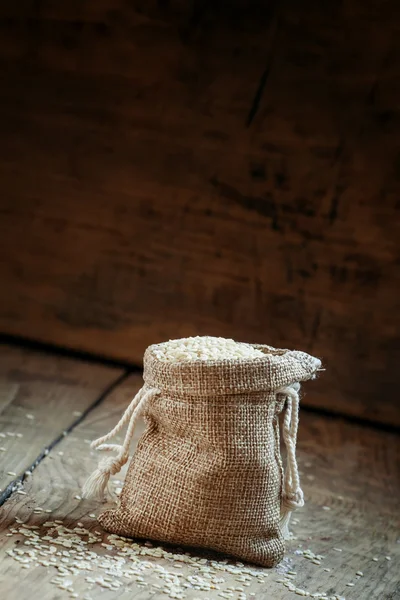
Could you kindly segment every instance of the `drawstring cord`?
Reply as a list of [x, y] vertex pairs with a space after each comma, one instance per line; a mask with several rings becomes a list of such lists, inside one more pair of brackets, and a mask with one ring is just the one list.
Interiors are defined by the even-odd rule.
[[296, 448], [299, 417], [299, 395], [300, 383], [294, 383], [291, 385], [277, 390], [277, 394], [280, 394], [286, 397], [286, 409], [283, 421], [282, 433], [287, 453], [286, 467], [284, 470], [284, 475], [281, 506], [281, 517], [280, 524], [283, 536], [286, 540], [290, 535], [289, 530], [290, 519], [292, 511], [304, 505], [304, 495], [300, 485], [300, 481], [296, 456]]
[[[104, 501], [107, 488], [110, 476], [118, 473], [129, 458], [129, 450], [137, 420], [142, 413], [149, 400], [160, 393], [158, 389], [152, 388], [148, 388], [145, 384], [134, 397], [118, 423], [109, 433], [91, 443], [91, 448], [103, 451], [117, 451], [117, 455], [113, 457], [108, 457], [101, 460], [97, 468], [88, 479], [84, 485], [82, 492], [84, 498]], [[127, 422], [129, 422], [123, 445], [105, 443], [118, 434]]]

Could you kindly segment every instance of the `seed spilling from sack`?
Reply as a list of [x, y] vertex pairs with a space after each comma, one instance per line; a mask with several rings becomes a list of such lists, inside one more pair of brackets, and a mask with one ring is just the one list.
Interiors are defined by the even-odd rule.
[[[296, 447], [300, 382], [313, 379], [321, 364], [319, 360], [301, 351], [277, 350], [269, 346], [253, 345], [212, 337], [196, 337], [156, 344], [147, 348], [144, 359], [144, 384], [114, 429], [108, 434], [92, 443], [92, 447], [107, 451], [115, 451], [117, 456], [104, 458], [86, 484], [83, 493], [85, 497], [103, 498], [110, 475], [118, 473], [129, 457], [129, 447], [137, 420], [142, 414], [147, 426], [129, 466], [125, 482], [117, 507], [103, 512], [98, 521], [107, 530], [118, 535], [213, 549], [265, 566], [274, 566], [283, 556], [291, 512], [304, 504], [296, 460]], [[278, 415], [284, 410], [282, 433], [287, 451], [287, 464], [283, 470], [280, 452]], [[128, 424], [126, 438], [122, 445], [107, 443]]]

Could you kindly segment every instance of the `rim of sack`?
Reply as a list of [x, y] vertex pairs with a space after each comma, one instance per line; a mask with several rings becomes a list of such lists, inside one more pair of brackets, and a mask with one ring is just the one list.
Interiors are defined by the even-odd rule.
[[155, 387], [161, 391], [189, 396], [221, 396], [270, 391], [276, 390], [295, 382], [301, 382], [314, 378], [317, 371], [321, 369], [321, 360], [301, 351], [285, 349], [277, 349], [267, 345], [253, 344], [249, 345], [263, 352], [264, 357], [211, 360], [177, 361], [165, 361], [158, 359], [154, 352], [166, 343], [150, 345], [146, 350], [144, 357], [144, 380], [148, 386]]

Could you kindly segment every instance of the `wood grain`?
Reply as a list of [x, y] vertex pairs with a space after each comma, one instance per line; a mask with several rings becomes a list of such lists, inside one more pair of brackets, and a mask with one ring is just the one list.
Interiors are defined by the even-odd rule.
[[64, 358], [43, 355], [7, 346], [0, 346], [0, 449], [0, 479], [1, 483], [0, 504], [9, 484], [22, 476], [27, 469], [31, 469], [38, 459], [64, 431], [69, 429], [98, 398], [105, 389], [121, 375], [121, 370]]
[[303, 401], [311, 405], [400, 426], [400, 410], [393, 390], [397, 383], [399, 312], [398, 294], [399, 176], [398, 2], [389, 1], [381, 11], [375, 3], [350, 0], [330, 8], [312, 1], [276, 3], [232, 2], [228, 10], [223, 2], [128, 2], [106, 0], [95, 2], [0, 3], [0, 163], [0, 274], [5, 286], [0, 297], [0, 329], [5, 332], [140, 363], [146, 345], [169, 338], [195, 334], [214, 334], [308, 351], [322, 357], [328, 370]]
[[[294, 582], [300, 588], [312, 592], [325, 592], [330, 596], [337, 594], [349, 600], [369, 599], [388, 600], [398, 597], [399, 545], [396, 541], [398, 532], [399, 454], [398, 437], [368, 428], [309, 414], [302, 414], [298, 454], [307, 502], [305, 507], [295, 515], [299, 522], [292, 527], [296, 537], [289, 543], [286, 559], [277, 569], [260, 571], [264, 584], [253, 577], [245, 592], [267, 600], [287, 600], [298, 597], [278, 582], [290, 571], [295, 571]], [[16, 516], [40, 527], [38, 535], [43, 536], [50, 531], [40, 525], [47, 520], [59, 519], [70, 529], [81, 523], [93, 532], [100, 529], [89, 515], [101, 508], [95, 503], [77, 499], [81, 485], [97, 462], [98, 456], [89, 450], [86, 440], [100, 435], [112, 428], [129, 401], [141, 384], [140, 378], [136, 376], [127, 381], [110, 395], [94, 411], [43, 460], [24, 486], [27, 496], [15, 495], [0, 509], [0, 574], [3, 592], [10, 600], [26, 598], [27, 589], [32, 600], [68, 597], [51, 582], [57, 571], [53, 567], [33, 566], [26, 570], [3, 553], [8, 549], [22, 546], [23, 536], [5, 536], [8, 527], [12, 527]], [[107, 590], [85, 580], [88, 575], [94, 579], [105, 572], [91, 562], [93, 570], [88, 573], [84, 570], [72, 577], [74, 590], [84, 599], [86, 594], [93, 598], [100, 594], [106, 600], [133, 598], [140, 600], [168, 598], [152, 585], [160, 585], [159, 575], [151, 567], [146, 571], [144, 588], [126, 577], [120, 590]], [[176, 568], [177, 561], [172, 556], [165, 558], [138, 557], [171, 572], [180, 573], [181, 581], [198, 572], [198, 568], [188, 564], [181, 569]], [[188, 588], [184, 598], [219, 599], [219, 590], [205, 593]], [[218, 575], [224, 580], [220, 589], [241, 586], [234, 576], [223, 570]], [[307, 548], [324, 556], [319, 566], [298, 553]], [[99, 541], [89, 547], [98, 557], [107, 553]], [[44, 515], [33, 513], [37, 505], [53, 513]], [[221, 560], [221, 556], [199, 553], [211, 560]], [[117, 548], [106, 554], [116, 556]], [[362, 570], [364, 577], [357, 577], [356, 572]], [[237, 600], [239, 592], [235, 591], [232, 597]], [[100, 532], [101, 539], [106, 540], [106, 535]], [[348, 587], [346, 583], [355, 583], [354, 587]]]

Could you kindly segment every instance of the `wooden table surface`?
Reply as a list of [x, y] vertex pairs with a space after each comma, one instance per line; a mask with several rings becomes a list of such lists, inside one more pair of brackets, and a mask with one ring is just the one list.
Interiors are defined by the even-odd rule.
[[[394, 432], [302, 410], [297, 454], [307, 503], [295, 516], [292, 527], [294, 537], [288, 544], [286, 557], [276, 569], [264, 569], [239, 563], [219, 555], [195, 551], [186, 555], [184, 550], [113, 539], [98, 526], [95, 517], [102, 506], [80, 499], [81, 486], [97, 463], [98, 456], [89, 449], [89, 441], [109, 430], [117, 421], [124, 408], [141, 384], [141, 376], [94, 363], [4, 346], [0, 350], [0, 539], [0, 596], [8, 600], [81, 598], [85, 600], [128, 598], [139, 600], [171, 598], [192, 600], [247, 599], [284, 600], [312, 594], [334, 598], [379, 600], [400, 598], [399, 579], [400, 568], [399, 497], [399, 436]], [[123, 473], [116, 476], [112, 486], [116, 494], [122, 485]]]

